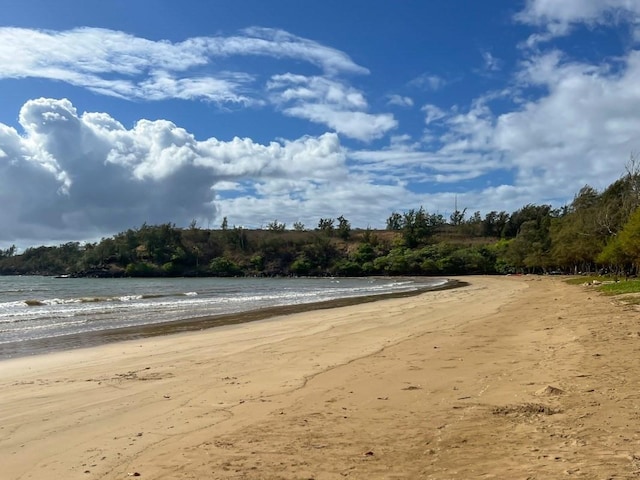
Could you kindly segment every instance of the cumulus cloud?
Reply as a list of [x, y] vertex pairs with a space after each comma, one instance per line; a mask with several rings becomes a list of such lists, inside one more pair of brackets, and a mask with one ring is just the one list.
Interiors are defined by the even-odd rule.
[[[432, 93], [421, 108], [424, 131], [412, 134], [399, 130], [396, 118], [388, 113], [372, 113], [365, 92], [348, 82], [344, 76], [368, 73], [344, 53], [278, 30], [248, 29], [233, 37], [198, 37], [179, 43], [152, 41], [109, 30], [85, 29], [55, 32], [0, 28], [0, 78], [36, 77], [59, 80], [97, 92], [127, 99], [159, 100], [173, 98], [245, 105], [262, 103], [286, 115], [326, 126], [330, 133], [261, 143], [245, 137], [223, 141], [212, 136], [198, 140], [192, 133], [169, 120], [140, 120], [126, 127], [106, 112], [78, 112], [69, 100], [39, 98], [24, 103], [16, 128], [0, 123], [0, 203], [1, 241], [95, 238], [147, 222], [218, 224], [221, 216], [228, 216], [231, 223], [255, 228], [276, 219], [290, 224], [298, 219], [312, 228], [320, 217], [344, 215], [356, 226], [380, 226], [389, 213], [423, 205], [430, 211], [450, 213], [457, 195], [459, 205], [470, 210], [514, 210], [529, 202], [556, 204], [568, 200], [586, 183], [602, 189], [619, 176], [630, 153], [638, 151], [637, 133], [640, 129], [640, 52], [632, 50], [609, 61], [593, 63], [571, 59], [558, 49], [520, 50], [521, 61], [503, 89], [481, 93], [466, 104], [441, 105], [435, 92], [446, 84], [441, 77], [426, 73], [412, 84]], [[632, 23], [640, 11], [637, 1], [595, 0], [557, 2], [529, 0], [517, 20], [542, 29], [530, 43], [569, 33], [575, 24], [603, 25], [619, 20], [616, 15], [627, 15]], [[218, 70], [212, 66], [239, 54], [305, 62], [305, 73]], [[414, 99], [393, 94], [387, 98], [389, 105], [411, 107]], [[365, 148], [343, 146], [341, 137], [369, 142]], [[488, 71], [501, 66], [487, 51], [483, 55]]]
[[[19, 122], [23, 132], [0, 123], [0, 200], [7, 208], [0, 209], [0, 242], [97, 238], [141, 224], [172, 222], [184, 226], [195, 218], [202, 224], [209, 224], [222, 215], [228, 215], [234, 223], [255, 226], [277, 217], [284, 220], [302, 218], [309, 223], [313, 216], [341, 215], [344, 204], [363, 221], [367, 210], [378, 199], [393, 191], [400, 198], [407, 197], [404, 187], [380, 184], [375, 177], [351, 171], [347, 165], [347, 153], [335, 133], [260, 144], [246, 137], [223, 141], [213, 137], [199, 141], [191, 133], [167, 120], [140, 120], [131, 128], [127, 128], [108, 114], [99, 112], [79, 113], [69, 100], [41, 98], [27, 101], [20, 111]], [[386, 210], [388, 205], [382, 204], [372, 210]]]
[[563, 62], [562, 57], [555, 52], [539, 56], [529, 62], [521, 73], [522, 80], [547, 89], [549, 94], [537, 100], [527, 102], [520, 110], [500, 116], [497, 120], [494, 139], [497, 147], [513, 156], [514, 165], [518, 166], [522, 182], [526, 181], [534, 171], [539, 172], [538, 181], [561, 188], [570, 178], [575, 189], [580, 183], [592, 183], [602, 188], [602, 179], [610, 180], [621, 171], [621, 165], [630, 153], [638, 149], [637, 133], [640, 126], [637, 112], [640, 107], [640, 52], [632, 51], [624, 60], [624, 67], [612, 73], [610, 66], [573, 62]]
[[[492, 93], [476, 98], [468, 108], [456, 106], [447, 109], [430, 104], [422, 108], [425, 114], [425, 134], [419, 143], [398, 142], [385, 149], [352, 151], [350, 155], [357, 163], [354, 168], [366, 174], [383, 176], [385, 172], [391, 172], [400, 181], [424, 184], [424, 189], [453, 191], [468, 180], [475, 180], [457, 193], [462, 202], [471, 209], [515, 209], [529, 202], [558, 204], [569, 200], [585, 183], [602, 189], [619, 177], [630, 154], [638, 151], [640, 123], [637, 113], [640, 109], [640, 52], [632, 51], [616, 61], [616, 65], [569, 61], [558, 50], [528, 58], [514, 77], [513, 88], [497, 93]], [[449, 194], [436, 192], [425, 197], [425, 204], [442, 204]], [[494, 102], [498, 98], [501, 104], [511, 99], [512, 108], [502, 112], [495, 111]]]
[[528, 0], [524, 9], [516, 15], [516, 19], [522, 23], [542, 27], [546, 30], [542, 33], [538, 33], [531, 35], [526, 43], [530, 46], [560, 36], [567, 35], [573, 26], [580, 23], [591, 25], [604, 25], [624, 22], [633, 25], [637, 34], [640, 17], [640, 3], [636, 0], [564, 0], [560, 1], [550, 0]]

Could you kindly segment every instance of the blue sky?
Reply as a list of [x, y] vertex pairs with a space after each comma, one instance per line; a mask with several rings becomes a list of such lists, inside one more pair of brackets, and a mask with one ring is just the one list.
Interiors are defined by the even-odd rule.
[[456, 204], [468, 212], [513, 211], [529, 203], [563, 205], [586, 183], [601, 190], [624, 173], [625, 164], [640, 149], [640, 0], [475, 0], [307, 2], [297, 0], [179, 1], [15, 1], [4, 2], [0, 26], [0, 204], [0, 246], [48, 244], [74, 240], [95, 240], [141, 224], [171, 222], [184, 227], [195, 219], [201, 227], [217, 228], [226, 215], [230, 225], [260, 228], [275, 220], [315, 227], [321, 217], [345, 216], [356, 227], [382, 227], [390, 213], [419, 207], [448, 216]]

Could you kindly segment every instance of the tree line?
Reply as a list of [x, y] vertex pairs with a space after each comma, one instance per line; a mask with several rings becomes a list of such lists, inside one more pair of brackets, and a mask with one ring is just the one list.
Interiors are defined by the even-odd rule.
[[321, 218], [315, 228], [308, 229], [298, 221], [291, 228], [275, 220], [262, 229], [246, 229], [230, 225], [226, 216], [218, 229], [202, 229], [194, 222], [187, 228], [179, 228], [172, 224], [150, 225], [144, 224], [93, 243], [70, 242], [57, 246], [31, 247], [19, 255], [14, 245], [0, 251], [0, 274], [26, 274], [96, 276], [296, 276], [427, 275], [534, 273], [571, 273], [605, 271], [618, 275], [635, 275], [640, 267], [640, 172], [632, 158], [625, 174], [601, 192], [587, 185], [576, 194], [570, 204], [556, 210], [549, 205], [528, 204], [511, 213], [494, 211], [484, 214], [457, 210], [447, 218], [437, 213], [430, 213], [422, 207], [402, 212], [394, 212], [386, 219], [386, 229], [354, 229], [345, 217]]

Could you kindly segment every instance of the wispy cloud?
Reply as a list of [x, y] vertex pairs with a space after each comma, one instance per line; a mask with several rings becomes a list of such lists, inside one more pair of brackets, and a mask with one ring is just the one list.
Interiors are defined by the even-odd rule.
[[482, 55], [484, 66], [485, 71], [491, 72], [495, 72], [501, 70], [502, 66], [502, 62], [497, 58], [493, 56], [491, 52], [487, 51], [482, 51]]
[[[397, 125], [391, 114], [374, 114], [367, 112], [367, 100], [362, 92], [350, 86], [341, 75], [367, 74], [369, 70], [356, 64], [343, 52], [281, 30], [258, 28], [244, 29], [239, 36], [195, 37], [177, 43], [149, 40], [117, 31], [93, 28], [81, 28], [60, 32], [0, 27], [0, 79], [32, 77], [61, 81], [104, 95], [133, 100], [156, 101], [175, 99], [203, 101], [241, 106], [264, 105], [270, 101], [285, 114], [325, 125], [345, 136], [367, 141], [380, 137]], [[286, 70], [290, 65], [271, 62], [276, 74], [251, 69], [251, 62], [239, 63], [247, 67], [245, 71], [219, 69], [226, 57], [261, 56], [277, 60], [290, 59], [316, 66], [320, 74], [312, 76], [297, 75]], [[265, 91], [264, 75], [272, 76]]]
[[425, 123], [428, 125], [447, 116], [447, 113], [440, 108], [435, 105], [428, 104], [422, 107], [422, 111], [424, 111], [426, 115], [425, 118]]
[[247, 93], [256, 76], [251, 72], [225, 71], [215, 67], [215, 60], [233, 56], [261, 56], [276, 59], [293, 59], [317, 66], [325, 75], [352, 74], [366, 74], [369, 70], [356, 64], [343, 52], [280, 30], [261, 28], [246, 29], [239, 35], [224, 37], [195, 37], [177, 43], [161, 40], [156, 41], [138, 37], [118, 31], [95, 28], [79, 28], [66, 31], [55, 31], [0, 27], [0, 78], [42, 78], [61, 81], [102, 94], [131, 99], [159, 100], [173, 98], [213, 101], [223, 103], [251, 103], [255, 100]]
[[408, 83], [411, 85], [423, 89], [434, 91], [436, 91], [444, 87], [448, 83], [443, 77], [433, 74], [426, 73], [413, 79]]
[[387, 104], [396, 106], [405, 107], [411, 107], [415, 104], [412, 98], [407, 96], [403, 96], [396, 94], [392, 94], [394, 95], [389, 95]]

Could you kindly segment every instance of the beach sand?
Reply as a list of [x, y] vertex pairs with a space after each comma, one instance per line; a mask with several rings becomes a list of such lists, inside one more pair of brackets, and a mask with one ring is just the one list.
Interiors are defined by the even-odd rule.
[[10, 360], [0, 361], [0, 479], [122, 479], [134, 476], [149, 479], [457, 479], [480, 478], [515, 479], [623, 479], [640, 478], [640, 315], [634, 307], [624, 307], [586, 287], [565, 285], [558, 277], [467, 277], [468, 287], [333, 309], [307, 312], [239, 325]]

